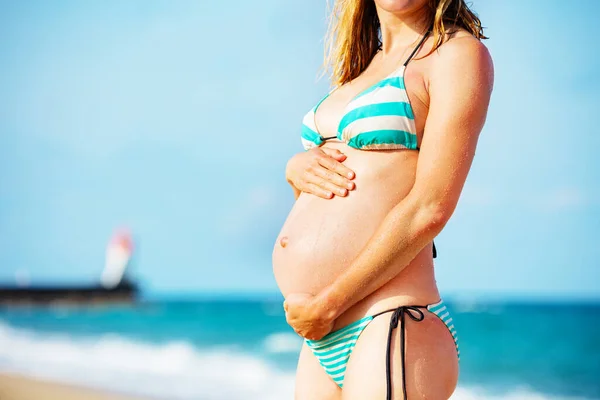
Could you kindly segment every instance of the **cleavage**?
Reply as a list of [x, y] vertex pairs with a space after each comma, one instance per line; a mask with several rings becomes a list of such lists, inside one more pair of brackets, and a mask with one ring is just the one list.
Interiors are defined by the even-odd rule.
[[315, 124], [321, 136], [326, 137], [337, 136], [339, 124], [345, 113], [346, 108], [351, 99], [352, 93], [351, 94], [345, 84], [344, 87], [334, 90], [318, 107], [315, 114]]
[[[314, 115], [315, 125], [317, 129], [317, 133], [324, 137], [339, 136], [338, 128], [340, 123], [346, 112], [345, 110], [356, 97], [382, 80], [396, 73], [397, 69], [381, 78], [374, 80], [372, 76], [360, 76], [338, 88], [334, 89], [317, 107]], [[360, 80], [367, 81], [368, 84], [356, 82]]]

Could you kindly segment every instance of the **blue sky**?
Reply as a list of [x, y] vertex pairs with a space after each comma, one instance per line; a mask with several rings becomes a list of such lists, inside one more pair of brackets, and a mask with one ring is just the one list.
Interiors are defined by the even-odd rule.
[[[286, 160], [301, 149], [299, 136], [301, 116], [329, 89], [327, 79], [318, 80], [326, 22], [324, 1], [211, 2], [138, 0], [23, 2], [0, 0], [0, 282], [12, 282], [17, 270], [28, 270], [33, 282], [91, 282], [100, 275], [106, 241], [114, 228], [125, 223], [133, 229], [138, 246], [134, 271], [149, 295], [218, 292], [276, 292], [270, 261], [273, 242], [294, 200], [283, 175]], [[485, 24], [496, 69], [495, 89], [473, 167], [455, 214], [437, 240], [436, 275], [441, 292], [450, 295], [600, 297], [600, 164], [596, 154], [600, 146], [600, 134], [595, 119], [600, 108], [600, 58], [593, 27], [600, 12], [600, 3], [590, 0], [577, 2], [577, 9], [565, 1], [525, 2], [513, 0], [486, 2], [479, 0], [472, 5]]]

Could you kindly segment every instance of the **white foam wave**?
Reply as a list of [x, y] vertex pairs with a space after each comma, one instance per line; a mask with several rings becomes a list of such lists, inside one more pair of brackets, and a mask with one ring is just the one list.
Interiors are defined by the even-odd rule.
[[[135, 341], [115, 335], [107, 335], [93, 339], [73, 338], [65, 334], [45, 334], [14, 328], [0, 322], [0, 369], [42, 378], [155, 398], [174, 400], [280, 400], [293, 399], [294, 378], [292, 373], [282, 372], [258, 357], [222, 348], [202, 351], [186, 342], [173, 342], [161, 345]], [[523, 389], [504, 395], [494, 395], [482, 388], [470, 388], [458, 387], [451, 400], [581, 400], [585, 399], [551, 397]], [[276, 353], [298, 351], [299, 339], [288, 333], [275, 333], [266, 338], [264, 344], [267, 351]]]
[[527, 388], [519, 388], [514, 390], [507, 394], [497, 395], [490, 394], [489, 391], [484, 388], [472, 388], [474, 387], [466, 388], [458, 387], [450, 400], [591, 400], [580, 397], [561, 397], [551, 396], [535, 392]]
[[289, 333], [273, 333], [267, 337], [264, 341], [264, 347], [267, 352], [274, 353], [297, 353], [300, 351], [302, 344], [302, 339], [297, 335]]
[[293, 375], [276, 370], [266, 362], [254, 356], [237, 353], [224, 349], [201, 351], [185, 342], [173, 342], [162, 345], [137, 342], [113, 335], [92, 339], [74, 339], [64, 335], [41, 334], [13, 328], [0, 322], [0, 369], [58, 381], [79, 384], [145, 396], [177, 400], [265, 399], [279, 400], [293, 397]]

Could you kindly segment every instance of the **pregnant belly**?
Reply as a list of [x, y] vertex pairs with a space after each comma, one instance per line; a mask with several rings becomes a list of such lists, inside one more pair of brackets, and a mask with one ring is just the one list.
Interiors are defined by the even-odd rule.
[[362, 249], [391, 209], [407, 195], [414, 182], [414, 163], [417, 157], [412, 154], [388, 154], [371, 152], [367, 155], [357, 155], [353, 157], [344, 149], [348, 157], [346, 164], [356, 172], [356, 189], [346, 197], [335, 197], [331, 199], [323, 199], [307, 193], [302, 193], [289, 214], [276, 240], [273, 252], [273, 268], [276, 281], [284, 296], [292, 292], [316, 293], [335, 280]]

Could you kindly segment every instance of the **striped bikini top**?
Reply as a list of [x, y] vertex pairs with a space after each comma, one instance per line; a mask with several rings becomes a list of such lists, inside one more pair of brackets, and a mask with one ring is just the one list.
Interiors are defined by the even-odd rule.
[[326, 141], [336, 138], [354, 148], [364, 150], [406, 149], [419, 150], [413, 111], [409, 100], [404, 81], [404, 73], [407, 65], [425, 41], [431, 31], [428, 31], [411, 53], [401, 67], [373, 85], [356, 95], [344, 108], [344, 114], [339, 124], [336, 136], [324, 137], [319, 133], [315, 120], [315, 115], [320, 104], [332, 94], [337, 88], [333, 89], [310, 110], [304, 117], [302, 125], [301, 138], [305, 150], [320, 146]]

